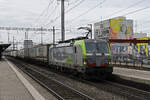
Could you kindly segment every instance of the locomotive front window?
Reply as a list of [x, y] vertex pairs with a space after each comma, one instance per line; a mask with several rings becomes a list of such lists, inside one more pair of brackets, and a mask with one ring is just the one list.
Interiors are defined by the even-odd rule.
[[108, 48], [107, 43], [103, 42], [93, 43], [94, 42], [89, 42], [87, 43], [86, 44], [86, 49], [87, 53], [95, 53], [93, 52], [98, 53], [108, 53]]
[[97, 50], [98, 48], [97, 52], [100, 53], [108, 53], [108, 48], [107, 43], [103, 42], [99, 42], [98, 44], [97, 42]]
[[96, 43], [91, 43], [93, 42], [89, 43], [86, 43], [86, 52], [88, 53], [92, 53], [97, 52]]

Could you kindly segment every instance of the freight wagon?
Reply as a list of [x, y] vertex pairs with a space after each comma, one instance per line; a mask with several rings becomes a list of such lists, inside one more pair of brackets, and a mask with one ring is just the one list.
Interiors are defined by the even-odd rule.
[[[32, 60], [30, 59], [34, 60], [33, 59], [38, 61], [47, 62], [48, 62], [48, 57], [49, 53], [48, 50], [49, 52], [49, 47], [52, 45], [49, 44], [46, 44], [42, 45], [37, 45], [30, 48], [26, 48], [22, 50], [24, 50], [24, 54], [23, 52], [24, 56], [25, 59], [29, 59]], [[17, 56], [19, 57], [22, 55]]]

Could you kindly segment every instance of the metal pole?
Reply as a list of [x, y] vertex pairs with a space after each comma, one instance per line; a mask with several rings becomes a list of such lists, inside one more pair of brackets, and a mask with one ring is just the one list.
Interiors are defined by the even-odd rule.
[[27, 41], [28, 39], [28, 31], [26, 32], [27, 34], [26, 33], [27, 36]]
[[26, 30], [26, 34], [27, 44], [27, 57], [29, 57], [29, 48], [28, 35], [28, 30]]
[[53, 25], [53, 46], [55, 43], [55, 27]]
[[65, 12], [64, 0], [61, 0], [61, 33], [62, 41], [66, 40], [65, 39], [65, 17], [64, 10]]
[[18, 50], [18, 43], [16, 43], [16, 50]]
[[26, 30], [25, 35], [25, 40], [28, 40], [28, 30]]
[[13, 52], [14, 50], [14, 35], [13, 37]]
[[9, 35], [10, 33], [8, 31], [8, 44], [9, 42]]
[[42, 26], [41, 28], [41, 44], [43, 44], [43, 36], [42, 33], [43, 35], [42, 30]]
[[25, 33], [25, 41], [26, 39], [26, 31]]

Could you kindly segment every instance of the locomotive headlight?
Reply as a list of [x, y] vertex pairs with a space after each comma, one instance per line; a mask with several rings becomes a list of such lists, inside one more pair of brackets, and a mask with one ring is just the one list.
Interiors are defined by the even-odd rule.
[[83, 62], [84, 65], [87, 65], [87, 61], [85, 59]]
[[86, 63], [88, 62], [84, 61], [84, 65], [88, 64]]

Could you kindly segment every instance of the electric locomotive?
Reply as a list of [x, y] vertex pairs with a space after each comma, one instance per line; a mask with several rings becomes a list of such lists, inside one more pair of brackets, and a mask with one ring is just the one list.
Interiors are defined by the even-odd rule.
[[69, 43], [60, 43], [57, 45], [53, 47], [50, 47], [49, 52], [49, 64], [51, 65], [55, 65], [55, 67], [61, 70], [69, 71], [73, 71], [75, 72], [84, 74], [92, 76], [92, 75], [97, 76], [107, 76], [112, 74], [113, 70], [113, 68], [109, 63], [111, 59], [111, 53], [109, 44], [104, 40], [103, 40], [85, 39], [81, 40], [74, 40], [73, 42]]

